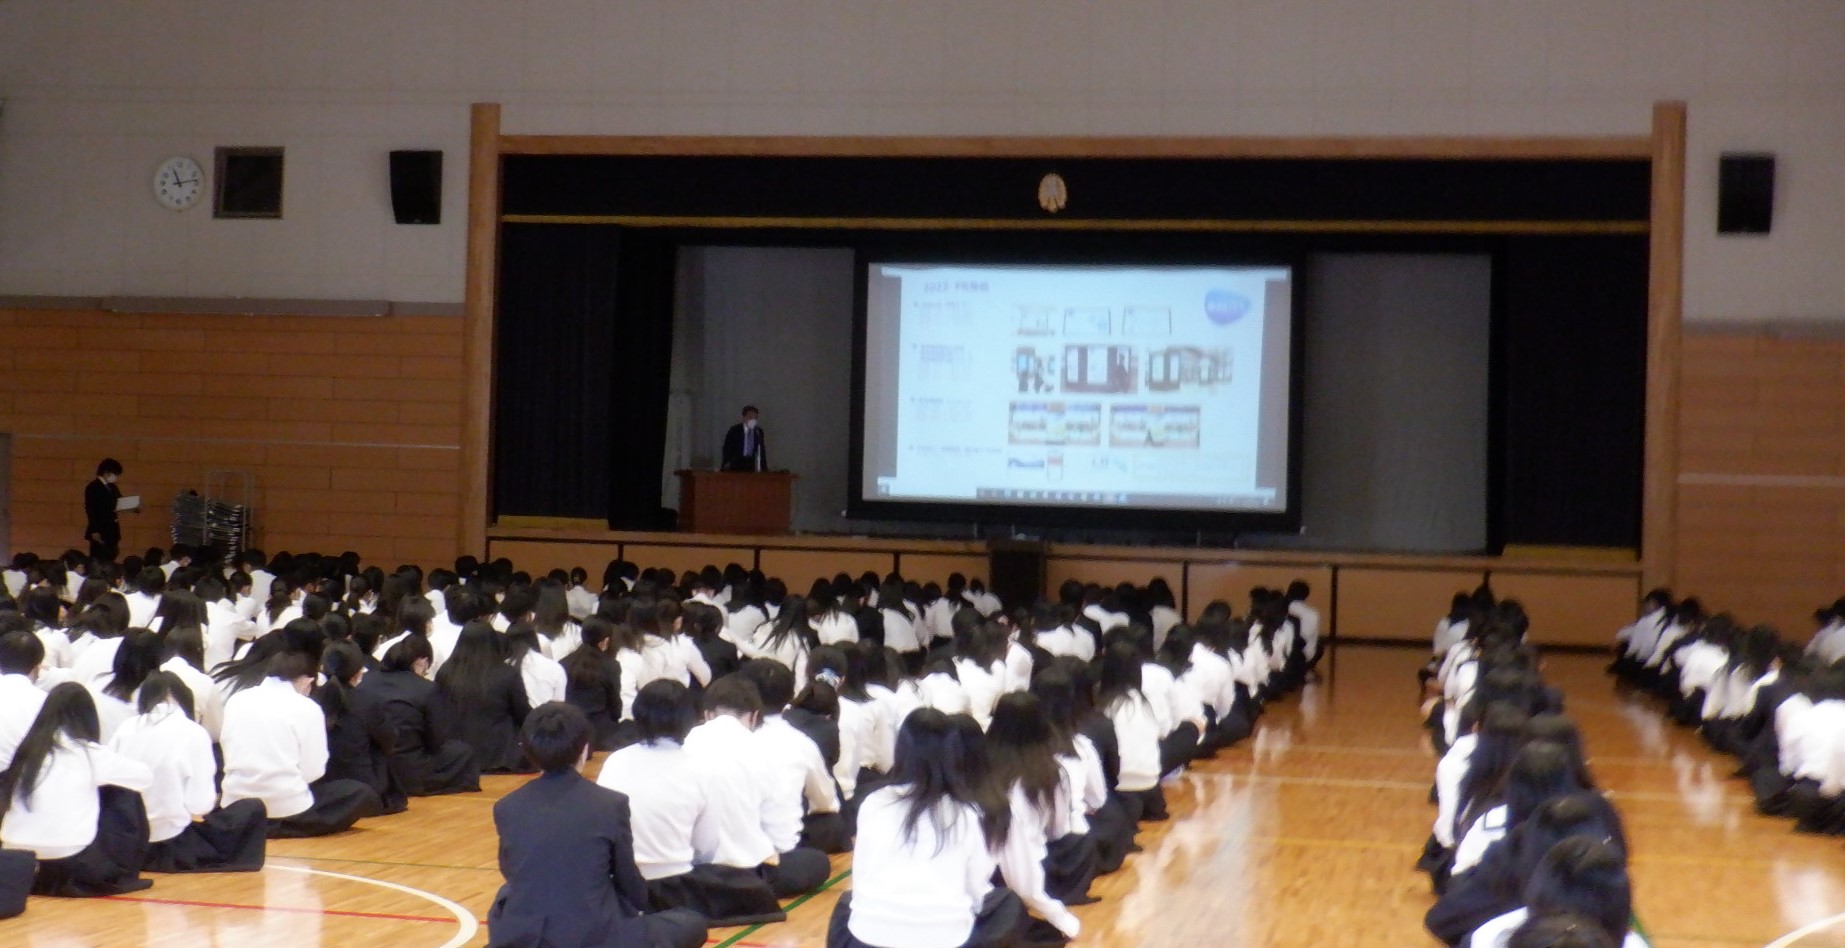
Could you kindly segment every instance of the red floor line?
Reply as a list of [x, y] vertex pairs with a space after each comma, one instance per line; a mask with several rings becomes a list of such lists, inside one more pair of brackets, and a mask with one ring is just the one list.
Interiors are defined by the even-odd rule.
[[255, 905], [117, 895], [104, 897], [108, 900], [209, 908], [288, 912], [377, 919], [455, 924], [456, 920], [451, 917], [440, 917], [282, 906]]

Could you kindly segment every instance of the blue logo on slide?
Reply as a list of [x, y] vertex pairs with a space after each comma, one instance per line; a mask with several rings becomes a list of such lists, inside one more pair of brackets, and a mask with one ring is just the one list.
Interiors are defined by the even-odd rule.
[[1229, 324], [1246, 315], [1252, 304], [1248, 298], [1229, 290], [1215, 289], [1206, 293], [1204, 304], [1205, 313], [1212, 322], [1220, 326]]

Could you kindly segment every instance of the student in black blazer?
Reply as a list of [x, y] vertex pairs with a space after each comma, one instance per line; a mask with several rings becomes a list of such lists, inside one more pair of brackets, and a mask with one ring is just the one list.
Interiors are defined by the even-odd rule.
[[628, 797], [583, 778], [577, 770], [587, 761], [591, 727], [585, 715], [573, 706], [551, 701], [526, 716], [519, 741], [531, 763], [544, 773], [497, 802], [492, 810], [499, 839], [499, 865], [505, 880], [488, 914], [489, 945], [510, 948], [697, 948], [705, 943], [708, 927], [703, 917], [684, 908], [643, 915], [648, 900], [647, 885], [635, 864]]
[[519, 671], [507, 664], [501, 636], [486, 621], [468, 621], [462, 628], [452, 655], [436, 675], [436, 684], [457, 718], [460, 738], [472, 748], [481, 773], [532, 773], [519, 744], [520, 729], [529, 711], [529, 700]]
[[113, 458], [105, 458], [97, 467], [96, 477], [86, 485], [84, 499], [86, 518], [85, 537], [89, 542], [91, 559], [100, 562], [113, 562], [119, 553], [121, 533], [116, 506], [122, 495], [116, 481], [123, 472], [123, 466]]
[[766, 435], [758, 423], [759, 412], [755, 406], [747, 405], [742, 410], [742, 421], [730, 428], [725, 437], [722, 452], [721, 470], [737, 472], [757, 472], [769, 470], [766, 449]]
[[450, 713], [435, 684], [422, 677], [432, 660], [432, 647], [422, 635], [411, 632], [387, 651], [378, 670], [365, 675], [354, 690], [377, 715], [381, 729], [391, 734], [387, 762], [397, 786], [410, 796], [428, 796], [479, 791], [480, 767], [472, 747], [450, 734]]

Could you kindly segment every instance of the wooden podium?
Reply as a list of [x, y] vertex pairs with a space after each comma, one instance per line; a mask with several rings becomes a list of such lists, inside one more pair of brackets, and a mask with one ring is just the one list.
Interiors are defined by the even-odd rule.
[[679, 529], [686, 532], [755, 535], [776, 535], [789, 533], [791, 518], [792, 490], [796, 475], [783, 471], [752, 473], [682, 470], [674, 472], [681, 482]]

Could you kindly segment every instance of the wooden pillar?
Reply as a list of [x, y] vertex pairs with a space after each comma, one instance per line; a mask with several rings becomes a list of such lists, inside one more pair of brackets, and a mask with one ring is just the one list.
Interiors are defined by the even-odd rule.
[[1679, 378], [1681, 354], [1687, 107], [1681, 100], [1655, 103], [1652, 128], [1651, 197], [1642, 542], [1642, 580], [1647, 588], [1673, 583], [1677, 550], [1677, 486], [1679, 462]]
[[457, 553], [485, 556], [489, 481], [489, 454], [493, 390], [498, 218], [500, 210], [500, 105], [479, 102], [471, 107], [465, 306], [462, 434], [461, 447], [461, 487], [457, 523]]

